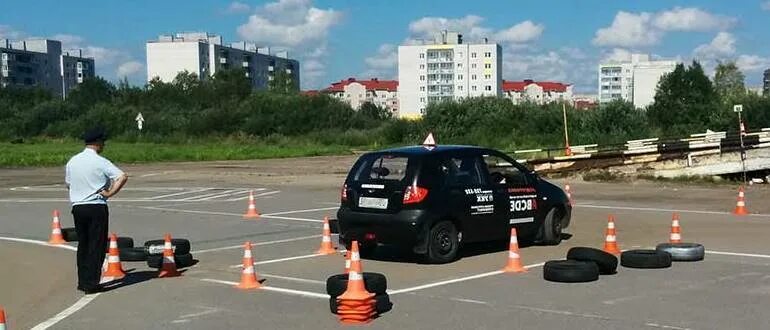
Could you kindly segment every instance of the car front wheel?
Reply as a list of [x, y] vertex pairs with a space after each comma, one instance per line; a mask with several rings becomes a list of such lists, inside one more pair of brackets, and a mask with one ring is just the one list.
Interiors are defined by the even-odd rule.
[[427, 241], [428, 242], [426, 258], [428, 262], [440, 264], [443, 263], [447, 263], [455, 260], [459, 250], [459, 239], [457, 229], [451, 221], [442, 221], [435, 224], [428, 233]]
[[561, 242], [562, 238], [562, 220], [560, 214], [556, 208], [552, 208], [546, 215], [543, 222], [542, 233], [542, 243], [546, 245], [557, 245]]

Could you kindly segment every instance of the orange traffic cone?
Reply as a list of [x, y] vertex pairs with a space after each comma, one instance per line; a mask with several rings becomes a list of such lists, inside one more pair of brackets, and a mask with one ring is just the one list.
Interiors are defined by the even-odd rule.
[[328, 217], [324, 217], [323, 226], [322, 241], [319, 250], [316, 252], [321, 255], [327, 255], [332, 254], [336, 252], [332, 244], [331, 238], [331, 234]]
[[49, 241], [48, 243], [57, 245], [66, 243], [62, 235], [61, 226], [59, 216], [60, 215], [58, 210], [54, 210], [52, 216], [53, 220], [52, 221], [52, 230]]
[[519, 250], [516, 230], [514, 226], [511, 229], [508, 259], [507, 265], [502, 269], [503, 272], [508, 273], [519, 273], [528, 271], [522, 266]]
[[606, 252], [617, 255], [621, 253], [620, 249], [618, 247], [616, 233], [614, 216], [610, 215], [609, 214], [606, 232], [606, 236], [603, 250]]
[[749, 213], [746, 208], [745, 199], [745, 195], [743, 186], [739, 187], [737, 202], [736, 201], [736, 206], [733, 212], [734, 215], [738, 215], [742, 216], [750, 214]]
[[571, 191], [571, 187], [569, 184], [565, 184], [565, 192], [570, 206], [574, 206], [574, 201], [572, 197]]
[[347, 284], [347, 289], [343, 294], [337, 297], [338, 305], [338, 317], [341, 323], [346, 324], [365, 324], [371, 322], [377, 313], [375, 306], [376, 302], [374, 298], [374, 294], [370, 293], [366, 290], [363, 278], [363, 273], [357, 241], [351, 242], [351, 266]]
[[177, 269], [174, 256], [174, 252], [172, 247], [171, 238], [171, 234], [165, 234], [165, 241], [163, 255], [163, 259], [161, 269], [158, 276], [159, 278], [170, 277], [176, 277], [182, 275]]
[[244, 220], [245, 219], [258, 219], [260, 216], [259, 212], [256, 208], [254, 196], [253, 192], [249, 192], [249, 199], [247, 212], [243, 215]]
[[5, 313], [4, 309], [0, 306], [0, 330], [5, 330], [6, 328], [6, 320]]
[[349, 274], [351, 265], [350, 255], [350, 251], [348, 249], [345, 254], [345, 267], [344, 272], [345, 274]]
[[674, 212], [672, 216], [672, 220], [669, 243], [681, 243], [681, 232], [678, 213]]
[[123, 278], [125, 275], [124, 271], [123, 271], [119, 255], [119, 249], [117, 243], [117, 237], [113, 232], [110, 236], [109, 251], [107, 261], [107, 270], [102, 274], [103, 278], [109, 278], [109, 280], [114, 280]]
[[243, 268], [241, 276], [241, 281], [236, 287], [240, 289], [248, 290], [251, 289], [257, 289], [261, 287], [261, 285], [258, 280], [254, 268], [254, 260], [253, 262], [251, 243], [247, 241], [244, 245]]
[[573, 156], [573, 153], [569, 144], [567, 143], [565, 146], [565, 156]]

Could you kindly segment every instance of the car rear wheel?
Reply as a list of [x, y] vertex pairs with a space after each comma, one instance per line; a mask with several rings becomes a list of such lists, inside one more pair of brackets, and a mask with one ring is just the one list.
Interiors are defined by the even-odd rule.
[[433, 225], [428, 234], [428, 246], [426, 258], [429, 263], [447, 263], [456, 259], [459, 248], [459, 244], [458, 231], [452, 222], [448, 221], [442, 221]]
[[542, 243], [546, 245], [557, 245], [561, 242], [562, 238], [562, 220], [557, 209], [553, 207], [546, 215], [543, 222], [542, 233]]

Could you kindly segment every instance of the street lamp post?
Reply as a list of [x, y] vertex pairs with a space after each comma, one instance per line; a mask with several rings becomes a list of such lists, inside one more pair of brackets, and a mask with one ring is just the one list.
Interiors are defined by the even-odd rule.
[[563, 107], [563, 119], [564, 125], [565, 145], [565, 155], [568, 156], [572, 156], [572, 152], [569, 144], [569, 140], [567, 124], [566, 105], [566, 103], [562, 103]]
[[743, 184], [746, 185], [747, 181], [746, 168], [745, 164], [746, 156], [743, 137], [745, 133], [745, 128], [742, 119], [742, 104], [734, 105], [733, 109], [738, 115], [739, 130], [740, 146], [740, 154], [742, 166]]

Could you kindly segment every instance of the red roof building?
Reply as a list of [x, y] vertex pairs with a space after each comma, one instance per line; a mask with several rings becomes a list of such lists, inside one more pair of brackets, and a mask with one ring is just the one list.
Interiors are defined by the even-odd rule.
[[562, 101], [571, 102], [573, 93], [572, 90], [572, 85], [556, 82], [546, 82], [548, 81], [539, 82], [531, 80], [515, 81], [504, 81], [502, 87], [504, 97], [510, 99], [513, 103], [517, 104], [525, 102], [530, 102], [538, 104], [543, 104]]
[[350, 104], [353, 108], [357, 110], [366, 102], [370, 102], [380, 107], [385, 108], [395, 115], [398, 115], [398, 99], [397, 95], [398, 81], [392, 80], [380, 80], [376, 78], [372, 78], [369, 80], [358, 80], [354, 78], [349, 78], [332, 84], [328, 88], [321, 90], [321, 92], [334, 96]]

